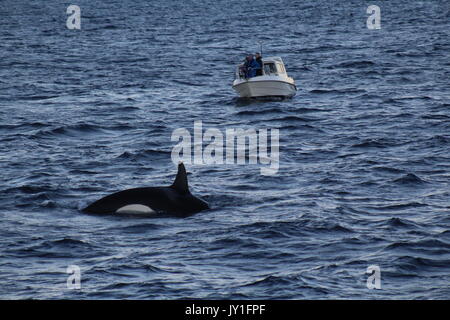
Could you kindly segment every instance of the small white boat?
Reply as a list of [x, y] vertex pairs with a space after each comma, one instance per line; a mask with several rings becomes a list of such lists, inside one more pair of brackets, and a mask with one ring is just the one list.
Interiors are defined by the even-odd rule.
[[263, 73], [264, 74], [247, 79], [242, 71], [243, 64], [239, 65], [236, 72], [236, 78], [233, 83], [233, 89], [239, 93], [240, 97], [250, 98], [265, 97], [291, 97], [295, 95], [297, 90], [294, 79], [288, 76], [281, 57], [269, 57], [262, 59], [263, 63]]

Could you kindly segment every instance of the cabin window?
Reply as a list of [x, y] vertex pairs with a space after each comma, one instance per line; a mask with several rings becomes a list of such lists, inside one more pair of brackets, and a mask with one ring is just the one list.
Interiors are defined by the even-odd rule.
[[264, 74], [268, 75], [271, 74], [277, 74], [277, 70], [275, 64], [276, 63], [264, 63]]
[[286, 71], [283, 65], [279, 63], [277, 63], [277, 68], [278, 66], [279, 73], [286, 73]]

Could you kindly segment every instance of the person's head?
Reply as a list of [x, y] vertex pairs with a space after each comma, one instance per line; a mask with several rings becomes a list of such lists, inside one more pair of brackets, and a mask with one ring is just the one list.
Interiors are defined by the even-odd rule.
[[254, 55], [250, 54], [248, 56], [247, 54], [246, 60], [249, 61], [253, 60], [253, 56]]
[[258, 52], [256, 53], [255, 54], [256, 59], [261, 58], [261, 54]]

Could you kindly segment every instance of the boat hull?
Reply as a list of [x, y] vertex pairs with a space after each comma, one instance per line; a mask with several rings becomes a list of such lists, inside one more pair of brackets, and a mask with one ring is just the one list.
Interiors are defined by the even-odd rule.
[[295, 95], [297, 90], [295, 84], [286, 81], [276, 80], [257, 80], [253, 78], [252, 79], [240, 81], [234, 81], [233, 88], [242, 98], [265, 97], [291, 97]]

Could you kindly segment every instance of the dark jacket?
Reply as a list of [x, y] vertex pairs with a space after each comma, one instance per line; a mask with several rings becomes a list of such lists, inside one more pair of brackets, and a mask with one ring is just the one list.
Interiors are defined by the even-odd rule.
[[246, 78], [251, 78], [256, 76], [256, 72], [259, 66], [259, 65], [254, 58], [250, 61], [246, 61], [245, 65], [246, 71]]
[[260, 76], [263, 75], [263, 62], [261, 57], [257, 57], [255, 61], [259, 64], [259, 68], [256, 71], [256, 76]]

